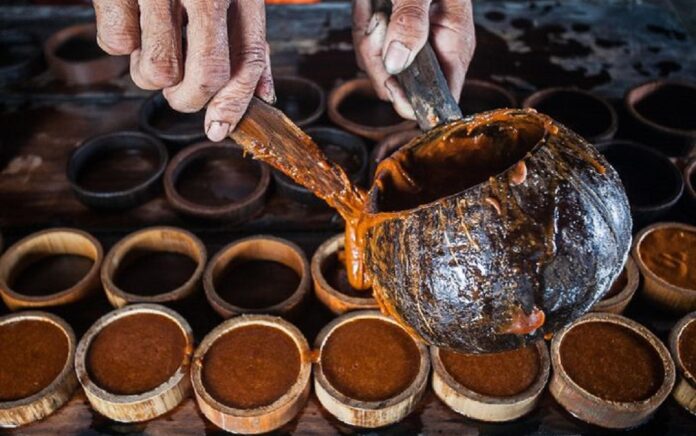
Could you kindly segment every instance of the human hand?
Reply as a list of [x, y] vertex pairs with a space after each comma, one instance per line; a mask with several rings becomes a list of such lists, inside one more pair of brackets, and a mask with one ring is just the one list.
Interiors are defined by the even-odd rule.
[[475, 36], [471, 0], [392, 0], [393, 5], [392, 16], [388, 19], [382, 13], [372, 14], [371, 0], [353, 0], [353, 38], [359, 67], [367, 73], [379, 98], [392, 102], [396, 111], [404, 118], [415, 119], [415, 115], [406, 95], [395, 76], [410, 65], [429, 37], [454, 97], [458, 102], [463, 86], [467, 70], [475, 49]]
[[[210, 140], [221, 141], [232, 131], [245, 112], [253, 94], [271, 103], [276, 100], [270, 66], [269, 49], [265, 37], [265, 8], [262, 0], [94, 0], [98, 31], [97, 40], [101, 48], [111, 55], [130, 55], [130, 71], [132, 79], [141, 89], [162, 90], [171, 107], [179, 112], [197, 112], [206, 106], [205, 131]], [[186, 49], [182, 50], [182, 29], [186, 16]]]

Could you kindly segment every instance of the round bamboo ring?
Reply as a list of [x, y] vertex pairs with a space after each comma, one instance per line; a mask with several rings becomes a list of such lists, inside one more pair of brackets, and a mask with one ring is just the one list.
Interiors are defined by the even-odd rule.
[[[537, 91], [526, 98], [523, 102], [523, 108], [534, 108], [543, 113], [543, 104], [558, 99], [562, 101], [565, 99], [565, 107], [573, 103], [579, 104], [578, 100], [583, 101], [585, 105], [593, 107], [593, 121], [597, 123], [597, 118], [606, 122], [598, 127], [602, 128], [598, 130], [596, 125], [591, 126], [598, 131], [591, 134], [584, 132], [576, 132], [582, 136], [586, 137], [587, 141], [594, 144], [598, 142], [607, 141], [614, 137], [618, 128], [618, 116], [615, 109], [608, 100], [594, 93], [576, 88], [566, 87], [552, 87]], [[566, 121], [562, 120], [563, 111], [560, 113], [553, 113], [549, 111], [548, 115], [559, 120], [562, 123], [569, 125], [571, 124], [570, 120]], [[598, 116], [597, 112], [601, 112], [602, 117]]]
[[696, 321], [696, 312], [692, 312], [679, 320], [673, 328], [669, 337], [669, 344], [671, 353], [677, 367], [679, 375], [677, 383], [672, 393], [675, 400], [692, 414], [696, 415], [696, 375], [688, 371], [679, 351], [679, 346], [680, 336], [687, 326]]
[[368, 139], [376, 141], [380, 141], [390, 134], [404, 130], [413, 129], [417, 127], [414, 121], [406, 120], [395, 124], [383, 126], [371, 126], [360, 124], [345, 117], [339, 110], [340, 105], [350, 94], [358, 92], [368, 95], [376, 95], [369, 78], [357, 78], [349, 80], [338, 86], [331, 91], [328, 98], [328, 113], [329, 117], [332, 121], [350, 132]]
[[127, 70], [130, 59], [126, 56], [111, 56], [104, 52], [103, 56], [82, 61], [73, 61], [61, 58], [57, 53], [61, 45], [74, 38], [80, 38], [96, 42], [97, 34], [97, 29], [94, 23], [72, 25], [62, 29], [50, 36], [44, 43], [44, 52], [48, 65], [57, 77], [69, 84], [86, 85], [102, 82], [117, 78]]
[[[5, 304], [12, 310], [27, 308], [38, 308], [62, 305], [74, 302], [83, 298], [99, 286], [99, 270], [102, 263], [103, 253], [102, 247], [98, 240], [88, 233], [76, 229], [66, 228], [54, 228], [32, 234], [13, 244], [0, 258], [0, 293]], [[73, 254], [87, 257], [93, 260], [93, 264], [85, 276], [71, 287], [56, 293], [45, 295], [25, 295], [13, 290], [9, 283], [13, 274], [30, 262], [46, 255], [58, 255], [60, 254]]]
[[[132, 303], [168, 303], [184, 299], [193, 293], [198, 289], [207, 258], [207, 252], [202, 242], [192, 233], [182, 229], [173, 227], [158, 226], [140, 230], [126, 236], [110, 249], [105, 258], [101, 270], [101, 278], [107, 298], [114, 307], [119, 308]], [[117, 286], [113, 280], [123, 258], [133, 249], [143, 249], [157, 251], [173, 252], [187, 255], [197, 263], [196, 269], [186, 282], [177, 288], [165, 293], [153, 295], [140, 295], [127, 292]]]
[[[302, 249], [295, 244], [285, 239], [264, 235], [259, 235], [238, 240], [231, 243], [222, 249], [211, 259], [203, 275], [203, 281], [206, 297], [215, 311], [224, 318], [228, 318], [246, 313], [263, 313], [286, 316], [291, 316], [297, 313], [309, 292], [310, 284], [310, 270], [309, 263]], [[225, 300], [216, 289], [216, 281], [218, 277], [231, 262], [241, 257], [247, 260], [266, 260], [278, 262], [293, 269], [298, 275], [300, 279], [297, 288], [288, 298], [271, 306], [260, 308], [247, 308], [234, 305]]]
[[[645, 327], [627, 318], [620, 315], [606, 313], [590, 313], [570, 324], [554, 335], [551, 345], [551, 360], [553, 372], [549, 387], [551, 393], [558, 403], [574, 416], [586, 422], [607, 428], [618, 429], [630, 428], [639, 425], [651, 416], [654, 411], [658, 408], [671, 392], [675, 379], [675, 367], [668, 350], [660, 340]], [[566, 333], [578, 325], [586, 322], [607, 322], [616, 324], [631, 330], [640, 336], [652, 346], [662, 362], [664, 370], [664, 379], [658, 390], [646, 400], [630, 402], [621, 402], [605, 400], [592, 394], [574, 382], [566, 372], [561, 360], [560, 347]]]
[[[75, 367], [78, 379], [91, 405], [96, 411], [112, 420], [120, 422], [141, 422], [155, 418], [173, 409], [187, 397], [190, 389], [189, 369], [194, 340], [191, 328], [187, 321], [174, 311], [163, 306], [152, 304], [136, 304], [110, 312], [103, 316], [92, 325], [79, 342], [75, 356]], [[132, 395], [119, 395], [108, 392], [97, 385], [90, 377], [87, 367], [87, 355], [92, 341], [107, 325], [119, 319], [138, 314], [154, 314], [165, 317], [174, 322], [181, 330], [186, 342], [185, 355], [180, 366], [168, 380], [154, 389], [140, 394]]]
[[[311, 353], [307, 341], [300, 331], [293, 325], [281, 318], [265, 315], [244, 315], [226, 320], [210, 332], [195, 351], [191, 373], [191, 380], [197, 403], [202, 413], [213, 423], [225, 431], [241, 434], [257, 434], [275, 430], [290, 421], [299, 413], [306, 403], [310, 393]], [[288, 391], [275, 401], [269, 405], [251, 409], [240, 409], [227, 406], [214, 399], [204, 386], [202, 379], [202, 368], [205, 363], [205, 354], [214, 343], [223, 335], [237, 328], [251, 325], [260, 325], [278, 329], [290, 336], [297, 346], [300, 357], [300, 368], [297, 380]]]
[[620, 292], [608, 298], [601, 300], [593, 306], [591, 310], [594, 312], [603, 312], [621, 314], [631, 301], [638, 287], [640, 280], [640, 274], [636, 263], [631, 255], [629, 255], [624, 267], [627, 277], [627, 282]]
[[540, 340], [535, 343], [538, 352], [540, 364], [538, 373], [533, 384], [524, 391], [516, 395], [508, 397], [499, 397], [484, 395], [467, 388], [456, 381], [447, 370], [440, 357], [440, 349], [433, 346], [429, 349], [433, 368], [432, 386], [436, 395], [448, 406], [456, 412], [466, 417], [489, 422], [504, 422], [516, 419], [530, 412], [536, 407], [548, 381], [550, 372], [550, 359], [548, 349], [544, 341]]
[[344, 247], [345, 241], [345, 234], [339, 234], [324, 242], [316, 251], [311, 261], [311, 268], [315, 294], [321, 302], [331, 310], [335, 314], [340, 315], [346, 312], [355, 310], [378, 309], [379, 305], [373, 297], [366, 292], [367, 297], [357, 297], [348, 295], [340, 291], [329, 284], [324, 275], [323, 270], [324, 265], [328, 258], [336, 253]]
[[642, 290], [645, 297], [649, 300], [656, 303], [662, 307], [676, 313], [686, 313], [696, 310], [696, 285], [694, 289], [689, 289], [674, 285], [668, 282], [651, 271], [646, 265], [641, 256], [640, 245], [646, 236], [651, 232], [658, 229], [671, 228], [681, 229], [691, 232], [696, 232], [696, 227], [681, 223], [675, 222], [660, 222], [647, 227], [641, 230], [635, 237], [632, 252], [633, 257], [637, 264], [643, 278]]
[[172, 160], [167, 167], [164, 177], [164, 186], [167, 199], [174, 209], [186, 215], [215, 220], [223, 219], [230, 224], [242, 222], [252, 217], [264, 207], [266, 194], [270, 184], [270, 170], [266, 165], [254, 160], [248, 159], [250, 163], [258, 168], [258, 179], [256, 187], [245, 197], [237, 201], [231, 201], [226, 204], [215, 206], [197, 203], [183, 196], [177, 188], [177, 182], [185, 168], [199, 160], [203, 160], [209, 157], [224, 156], [229, 159], [245, 160], [243, 149], [238, 145], [229, 141], [218, 143], [206, 141], [182, 149]]
[[[413, 411], [422, 397], [427, 387], [428, 378], [430, 371], [430, 361], [427, 347], [422, 343], [413, 339], [420, 355], [419, 370], [411, 385], [395, 396], [383, 401], [362, 401], [346, 396], [335, 388], [327, 378], [322, 368], [321, 355], [324, 345], [335, 329], [346, 323], [360, 319], [376, 319], [393, 324], [403, 329], [397, 322], [377, 311], [366, 310], [350, 312], [335, 319], [324, 327], [317, 336], [315, 343], [315, 349], [319, 350], [319, 359], [315, 362], [314, 375], [314, 385], [316, 394], [323, 407], [339, 420], [347, 424], [364, 428], [377, 428], [395, 423], [403, 419]], [[406, 334], [412, 337], [405, 329]]]
[[[277, 100], [275, 105], [281, 110], [299, 127], [305, 127], [317, 121], [324, 113], [326, 106], [326, 99], [324, 90], [315, 82], [306, 78], [298, 76], [279, 76], [274, 78], [274, 84], [276, 92]], [[297, 102], [301, 100], [310, 108], [302, 111]], [[293, 102], [296, 107], [293, 113]]]
[[504, 108], [513, 108], [518, 106], [517, 100], [513, 94], [505, 88], [495, 83], [483, 80], [466, 78], [459, 101], [459, 106], [465, 116], [471, 115], [475, 113]]
[[74, 360], [76, 345], [76, 339], [72, 328], [62, 319], [52, 314], [38, 311], [27, 311], [0, 317], [0, 325], [28, 320], [35, 320], [48, 322], [58, 327], [67, 337], [69, 350], [64, 367], [55, 379], [47, 386], [38, 392], [26, 398], [12, 401], [0, 402], [0, 428], [11, 428], [31, 423], [45, 418], [64, 405], [71, 397], [78, 385], [74, 367]]

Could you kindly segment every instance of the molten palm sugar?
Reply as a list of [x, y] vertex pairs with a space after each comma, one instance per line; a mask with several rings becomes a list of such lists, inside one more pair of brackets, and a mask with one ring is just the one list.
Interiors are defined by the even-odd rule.
[[13, 401], [28, 397], [42, 390], [55, 380], [65, 366], [69, 352], [68, 338], [60, 328], [50, 322], [35, 320], [24, 320], [0, 325], [0, 401]]
[[508, 397], [522, 393], [534, 383], [540, 371], [540, 359], [537, 347], [533, 345], [516, 350], [489, 354], [465, 354], [444, 350], [440, 351], [440, 357], [447, 372], [459, 383], [468, 389], [483, 395], [498, 397]]
[[119, 318], [105, 326], [91, 342], [86, 359], [88, 372], [95, 384], [108, 392], [119, 395], [133, 395], [140, 394], [153, 390], [171, 378], [183, 362], [187, 351], [186, 339], [180, 327], [173, 321], [165, 316], [149, 313], [138, 313]]
[[253, 309], [259, 309], [275, 305], [289, 298], [297, 289], [300, 283], [300, 276], [294, 269], [279, 262], [268, 260], [242, 260], [233, 261], [225, 267], [217, 279], [215, 284], [218, 294], [227, 302], [238, 307]]
[[206, 389], [214, 399], [230, 407], [241, 409], [251, 409], [270, 405], [290, 390], [297, 380], [300, 372], [301, 358], [297, 345], [291, 337], [280, 329], [263, 325], [248, 325], [233, 329], [219, 337], [203, 356], [202, 381]]
[[94, 260], [84, 256], [69, 254], [57, 254], [42, 257], [28, 264], [15, 275], [10, 281], [12, 290], [24, 295], [41, 296], [54, 294], [68, 289], [72, 287], [85, 277], [94, 264]]
[[337, 253], [331, 253], [324, 261], [321, 267], [322, 273], [328, 283], [332, 288], [349, 297], [368, 298], [372, 296], [371, 290], [357, 290], [351, 286], [348, 277], [345, 262]]
[[658, 228], [647, 234], [639, 246], [640, 255], [648, 269], [664, 280], [673, 285], [689, 289], [696, 289], [696, 233], [688, 230], [675, 228]]
[[586, 322], [573, 327], [563, 338], [560, 348], [560, 355], [562, 364], [569, 377], [582, 388], [594, 395], [606, 400], [621, 402], [632, 402], [645, 400], [655, 394], [663, 382], [664, 372], [662, 361], [653, 346], [638, 334], [626, 327], [614, 323], [604, 322]]
[[348, 397], [362, 401], [383, 401], [393, 397], [407, 389], [415, 379], [420, 369], [420, 355], [414, 340], [401, 328], [389, 322], [377, 319], [360, 319], [345, 323], [334, 330], [327, 339], [322, 349], [321, 356], [322, 369], [329, 383], [340, 392]]
[[187, 255], [175, 252], [135, 249], [127, 253], [115, 272], [114, 282], [119, 288], [128, 293], [140, 295], [155, 295], [170, 292], [185, 284], [195, 272], [197, 265], [195, 261]]
[[678, 350], [680, 357], [687, 372], [696, 378], [696, 321], [691, 321], [684, 329], [681, 334], [679, 339]]
[[613, 297], [617, 295], [627, 286], [628, 282], [627, 272], [625, 268], [624, 268], [618, 277], [615, 279], [607, 293], [603, 297], [603, 299], [608, 299]]

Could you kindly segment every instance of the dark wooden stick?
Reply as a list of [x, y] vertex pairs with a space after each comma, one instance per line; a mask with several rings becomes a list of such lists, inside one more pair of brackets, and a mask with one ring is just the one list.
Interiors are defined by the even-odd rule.
[[[426, 42], [425, 46], [416, 56], [412, 64], [405, 70], [396, 76], [404, 89], [415, 112], [420, 128], [426, 131], [440, 125], [457, 120], [463, 117], [460, 109], [449, 88], [434, 52], [429, 42]], [[392, 7], [391, 0], [372, 0], [373, 13], [384, 13], [388, 19], [391, 14]]]
[[324, 154], [308, 135], [307, 135], [279, 110], [254, 97], [249, 106], [247, 112], [231, 135], [232, 139], [253, 155], [257, 159], [263, 161], [281, 171], [296, 182], [304, 186], [337, 210], [345, 218], [355, 217], [360, 213], [366, 196], [364, 191], [352, 184], [345, 172], [341, 167], [327, 160]]

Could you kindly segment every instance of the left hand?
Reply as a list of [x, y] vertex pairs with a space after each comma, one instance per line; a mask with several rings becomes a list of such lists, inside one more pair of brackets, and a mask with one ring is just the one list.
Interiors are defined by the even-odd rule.
[[458, 102], [467, 70], [475, 49], [475, 36], [471, 0], [392, 0], [393, 6], [392, 14], [389, 20], [382, 14], [372, 14], [371, 0], [353, 0], [353, 38], [359, 67], [366, 71], [378, 96], [383, 100], [392, 102], [396, 111], [404, 118], [415, 119], [415, 115], [404, 91], [399, 84], [395, 76], [409, 66], [429, 38], [442, 67], [452, 93]]

